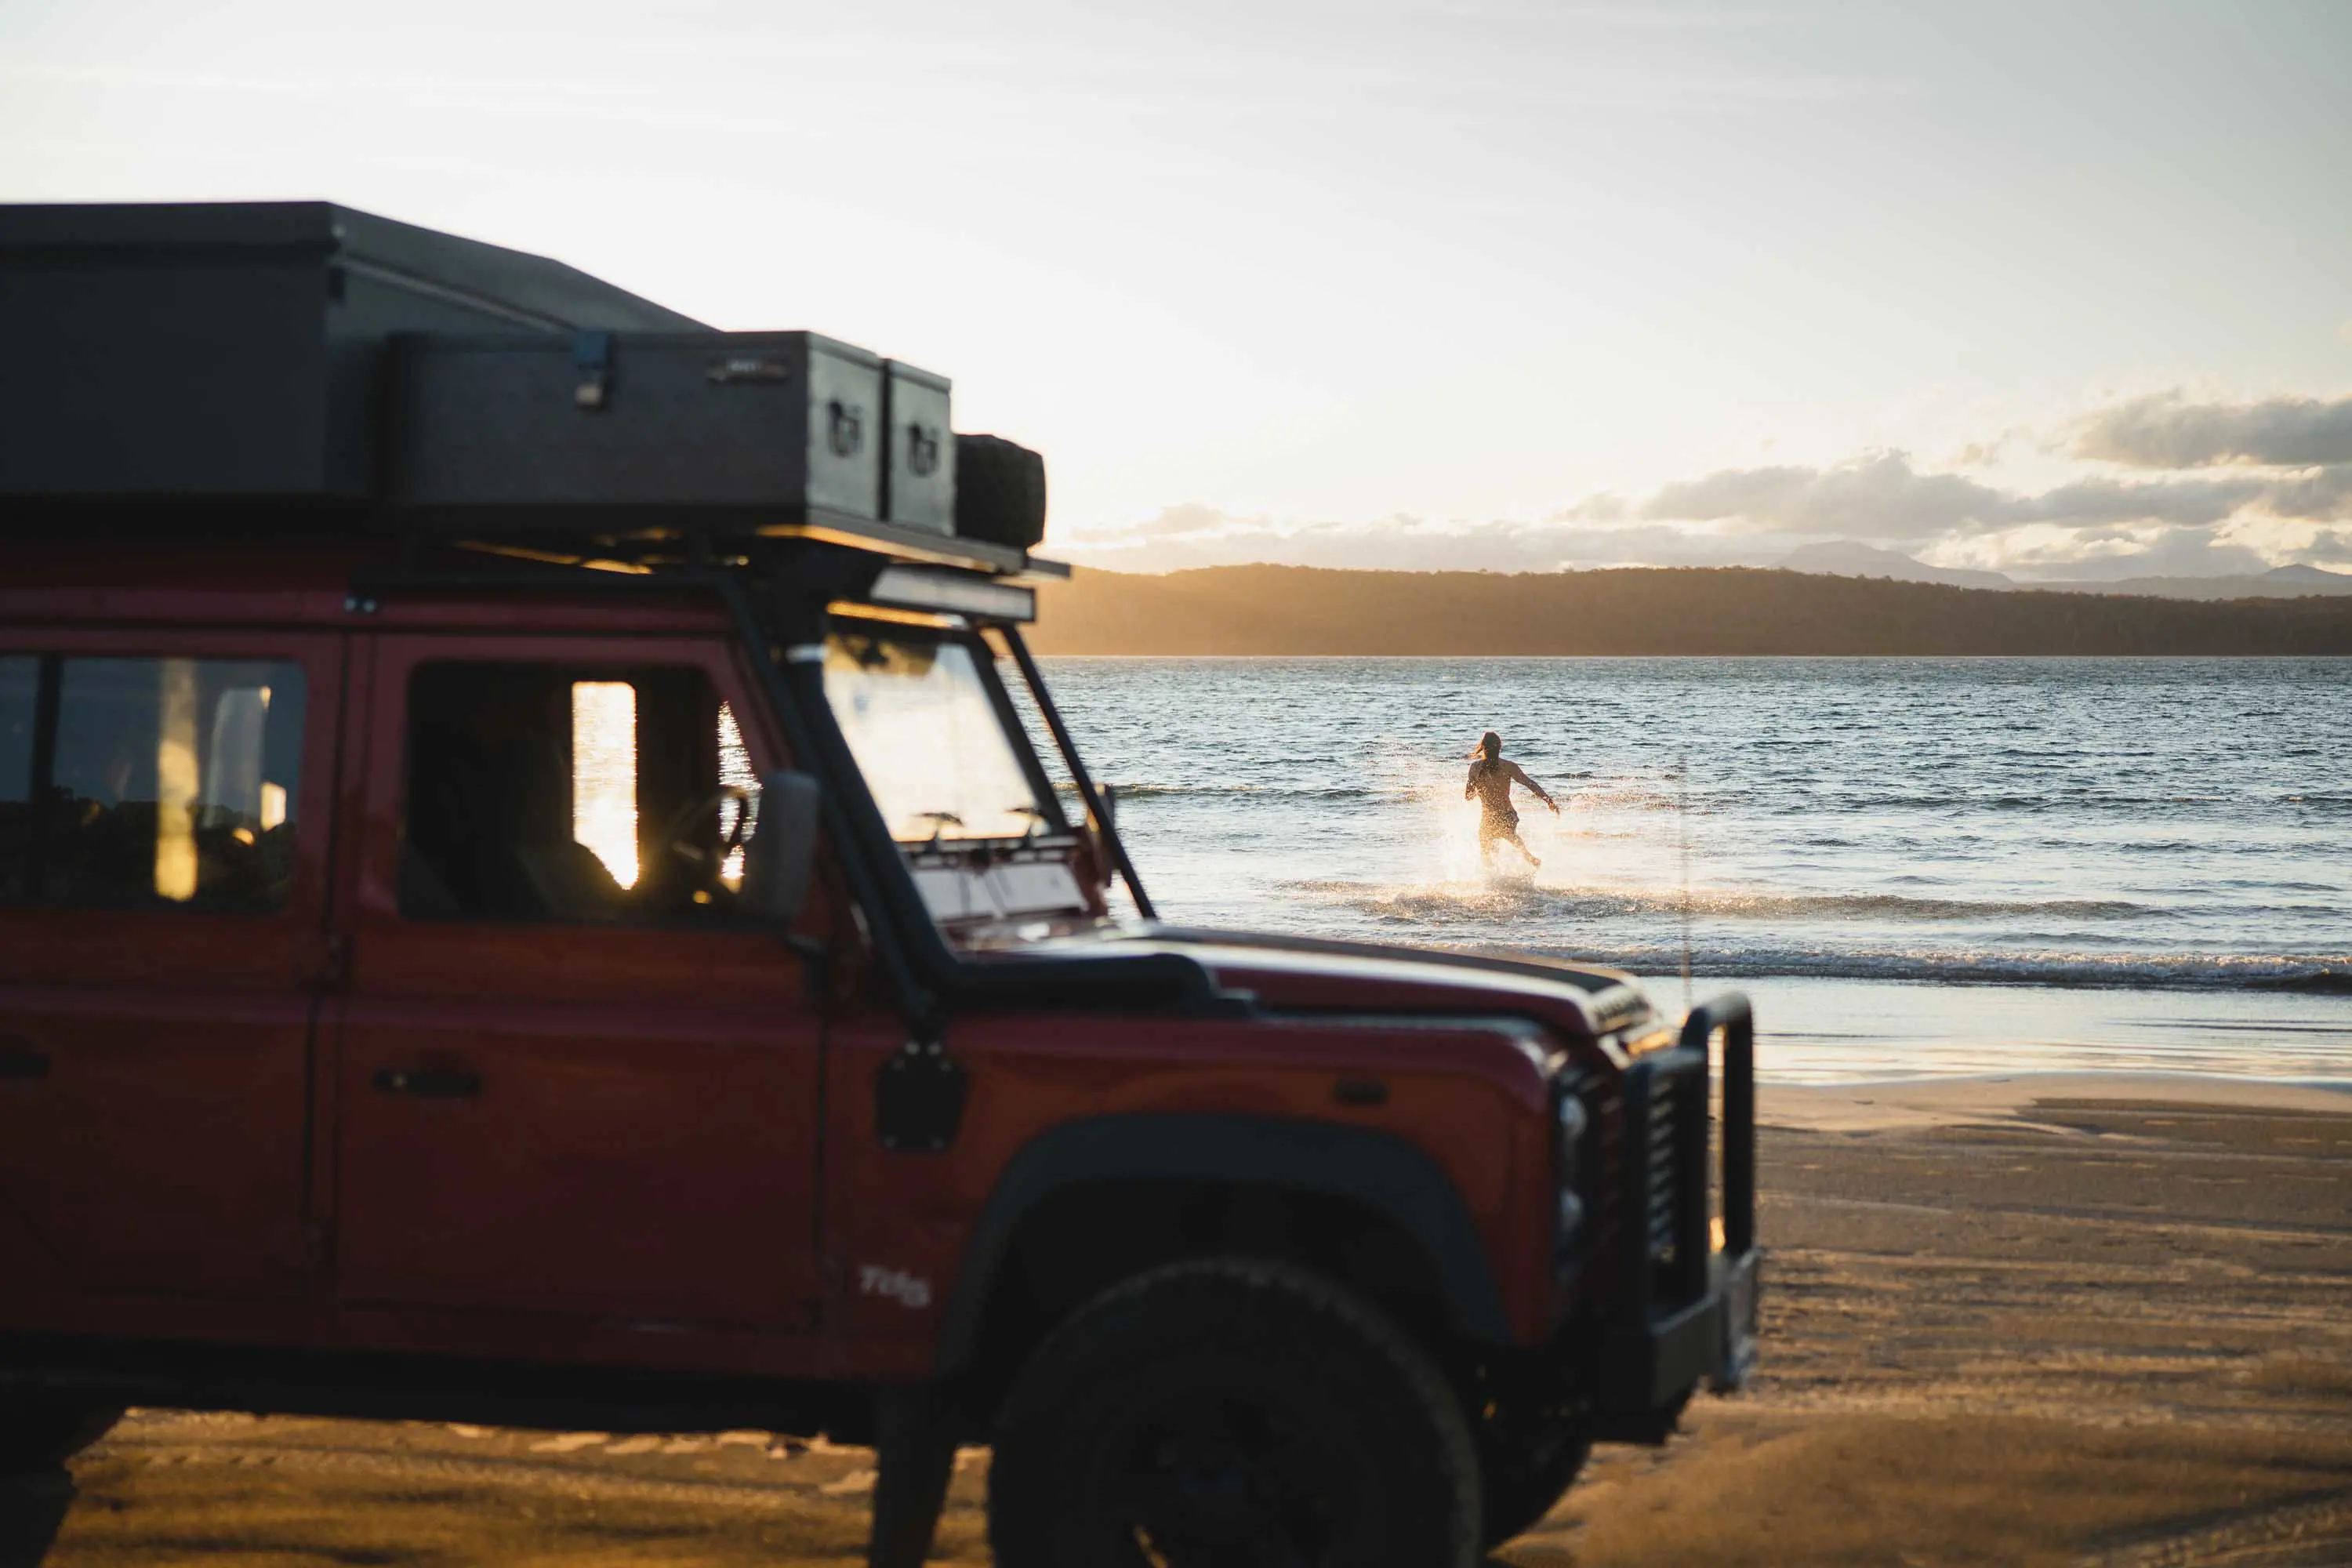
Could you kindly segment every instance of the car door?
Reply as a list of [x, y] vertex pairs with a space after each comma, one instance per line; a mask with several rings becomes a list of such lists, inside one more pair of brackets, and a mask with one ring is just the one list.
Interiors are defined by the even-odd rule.
[[343, 647], [333, 635], [17, 627], [0, 634], [0, 1313], [23, 1327], [189, 1328], [204, 1302], [299, 1298], [312, 1250], [305, 1225], [312, 1022], [324, 975], [329, 812]]
[[722, 641], [383, 637], [373, 649], [364, 828], [337, 1048], [336, 1288], [346, 1340], [463, 1352], [553, 1345], [529, 1323], [605, 1324], [659, 1333], [702, 1326], [796, 1331], [811, 1324], [818, 1298], [815, 1203], [821, 1020], [807, 973], [776, 933], [731, 911], [742, 844], [756, 828], [756, 773], [777, 765], [776, 750]]

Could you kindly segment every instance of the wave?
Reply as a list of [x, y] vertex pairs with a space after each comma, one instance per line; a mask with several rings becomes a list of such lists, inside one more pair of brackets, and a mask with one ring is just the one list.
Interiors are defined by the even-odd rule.
[[[1305, 880], [1280, 884], [1285, 889], [1321, 897], [1375, 915], [1443, 919], [1471, 913], [1522, 917], [1541, 915], [1600, 919], [1634, 915], [1679, 915], [1685, 906], [1685, 894], [1675, 889], [1565, 889], [1512, 881], [1386, 887], [1347, 881]], [[1693, 889], [1686, 903], [1693, 915], [1737, 919], [1875, 918], [1892, 921], [1960, 921], [2034, 916], [2076, 920], [2130, 920], [2170, 913], [2153, 906], [2116, 900], [1969, 900], [1877, 893], [1790, 894]]]
[[[1242, 783], [1184, 784], [1132, 784], [1110, 780], [1120, 804], [1150, 798], [1202, 798], [1246, 797], [1253, 800], [1330, 801], [1379, 800], [1408, 801], [1418, 798], [1418, 792], [1401, 787], [1391, 788], [1360, 785], [1307, 786], [1255, 784]], [[1056, 794], [1073, 801], [1078, 795], [1074, 784], [1057, 784]]]
[[[2326, 816], [2352, 811], [2352, 795], [2305, 793], [2147, 795], [2070, 793], [2042, 794], [1844, 790], [1832, 799], [1806, 788], [1778, 789], [1772, 782], [1723, 795], [1695, 773], [1686, 800], [1673, 787], [1630, 782], [1555, 788], [1565, 807], [1582, 813], [1686, 814], [1695, 818], [1738, 817], [1835, 819], [1874, 815], [1981, 813], [1998, 816], [2109, 817], [2121, 815], [2153, 820], [2208, 820], [2214, 809], [2291, 811]], [[1113, 782], [1121, 800], [1235, 798], [1259, 802], [1379, 802], [1459, 807], [1458, 786], [1446, 784], [1260, 784], [1236, 781], [1179, 784]], [[1063, 782], [1056, 793], [1075, 800], [1076, 786]]]
[[[2326, 957], [2189, 954], [2093, 954], [2058, 952], [2006, 953], [1911, 952], [1845, 952], [1793, 950], [1738, 952], [1697, 950], [1690, 957], [1695, 976], [1716, 978], [1798, 977], [1948, 984], [2032, 985], [2064, 988], [2183, 991], [2243, 991], [2352, 996], [2352, 954]], [[1653, 944], [1636, 948], [1583, 949], [1556, 954], [1654, 974], [1676, 973], [1684, 960], [1681, 948]]]
[[2288, 794], [2277, 797], [2280, 804], [2300, 806], [2305, 809], [2324, 812], [2352, 811], [2352, 795], [2326, 794]]
[[[2352, 954], [2324, 956], [2219, 954], [2088, 953], [2074, 952], [1827, 951], [1788, 948], [1731, 950], [1700, 946], [1689, 954], [1694, 977], [1719, 979], [1807, 978], [1963, 984], [2029, 985], [2057, 988], [2211, 992], [2245, 992], [2352, 996]], [[1581, 963], [1596, 963], [1653, 976], [1676, 973], [1685, 958], [1679, 944], [1577, 945], [1516, 941], [1512, 949]], [[1433, 951], [1496, 952], [1494, 942], [1428, 942]]]
[[[2074, 944], [2106, 938], [2005, 928], [2003, 946], [1874, 944], [1867, 920], [1881, 921], [1877, 935], [1898, 922], [2038, 917], [2125, 921], [2173, 912], [2120, 900], [1935, 899], [1890, 894], [1747, 894], [1698, 892], [1691, 910], [1717, 926], [1698, 931], [1691, 957], [1695, 973], [1719, 978], [1782, 976], [2097, 988], [2280, 992], [2352, 996], [2352, 953], [2154, 952], [2144, 946], [2090, 952]], [[1328, 909], [1338, 905], [1411, 940], [1451, 949], [1508, 945], [1654, 973], [1673, 973], [1685, 959], [1680, 942], [1657, 938], [1682, 911], [1680, 893], [1670, 890], [1559, 889], [1509, 880], [1396, 888], [1328, 879], [1283, 884]], [[1854, 941], [1836, 946], [1770, 940], [1727, 940], [1722, 924], [1736, 917], [1852, 920]], [[1630, 925], [1640, 934], [1631, 942], [1622, 939]]]
[[[1727, 804], [1768, 816], [1843, 816], [1875, 813], [1978, 811], [2013, 816], [2063, 815], [2102, 816], [2118, 813], [2203, 818], [2212, 807], [2244, 808], [2289, 805], [2326, 811], [2345, 808], [2332, 796], [2190, 795], [2053, 794], [1871, 792], [1849, 789], [1830, 799], [1806, 790], [1775, 801], [1767, 788], [1725, 797]], [[1693, 815], [1714, 815], [1708, 795], [1695, 786], [1691, 805]], [[1669, 799], [1643, 809], [1672, 810], [1675, 803]]]

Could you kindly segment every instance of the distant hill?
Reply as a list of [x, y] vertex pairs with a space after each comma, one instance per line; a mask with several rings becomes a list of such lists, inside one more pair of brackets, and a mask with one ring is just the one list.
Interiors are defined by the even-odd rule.
[[1781, 568], [1799, 572], [1943, 584], [1955, 586], [1997, 588], [2013, 586], [2012, 579], [1999, 572], [1937, 567], [1898, 552], [1849, 542], [1827, 542], [1798, 547], [1778, 563]]
[[1043, 653], [1205, 655], [2201, 655], [2352, 654], [2352, 597], [2326, 596], [2202, 603], [2117, 594], [1971, 588], [1749, 568], [1637, 568], [1542, 574], [1358, 572], [1249, 564], [1150, 576], [1084, 570], [1071, 583], [1045, 586], [1034, 645]]
[[2000, 572], [1936, 567], [1902, 553], [1850, 542], [1828, 542], [1799, 547], [1781, 559], [1780, 567], [1797, 572], [1983, 588], [2021, 587], [2053, 591], [2200, 600], [2224, 600], [2352, 593], [2352, 574], [2300, 563], [2278, 567], [2261, 574], [2203, 577], [2140, 576], [2116, 580], [2050, 580], [2021, 582]]
[[2210, 577], [2135, 577], [2109, 583], [2074, 582], [2037, 584], [2032, 586], [2079, 592], [2134, 595], [2179, 599], [2215, 600], [2352, 594], [2352, 575], [2300, 563], [2276, 567], [2262, 574]]

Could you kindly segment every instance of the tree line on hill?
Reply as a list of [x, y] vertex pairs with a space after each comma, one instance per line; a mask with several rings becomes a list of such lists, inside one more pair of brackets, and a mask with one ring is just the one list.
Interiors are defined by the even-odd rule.
[[1067, 655], [1437, 656], [1829, 655], [1939, 656], [2352, 655], [2352, 596], [2189, 602], [2089, 593], [1969, 588], [1754, 568], [1630, 568], [1539, 574], [1374, 572], [1250, 564], [1150, 575], [1088, 570], [1045, 589], [1033, 644], [1039, 652]]

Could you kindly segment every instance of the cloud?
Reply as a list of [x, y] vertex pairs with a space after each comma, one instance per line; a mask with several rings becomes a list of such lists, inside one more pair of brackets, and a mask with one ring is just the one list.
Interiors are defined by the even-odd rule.
[[2006, 520], [2013, 501], [2000, 492], [1958, 475], [1916, 473], [1903, 451], [1869, 454], [1847, 464], [1825, 469], [1785, 466], [1719, 471], [1697, 479], [1666, 484], [1635, 513], [1645, 519], [1729, 522], [1749, 529], [1868, 539], [1917, 539]]
[[2352, 521], [2352, 462], [2331, 466], [2278, 483], [2265, 498], [2265, 509], [2283, 518], [2326, 521]]
[[2228, 464], [2297, 467], [2352, 463], [2352, 396], [2333, 401], [2281, 397], [2248, 404], [2190, 404], [2174, 391], [2137, 399], [2095, 415], [2084, 425], [2072, 448], [2075, 456], [2145, 468], [2180, 469]]
[[[2075, 426], [2076, 454], [2171, 471], [2120, 478], [2098, 473], [2037, 489], [1999, 488], [1961, 473], [1921, 471], [1905, 450], [1874, 450], [1829, 466], [1775, 465], [1716, 470], [1632, 499], [1603, 490], [1536, 521], [1460, 522], [1397, 516], [1367, 525], [1303, 524], [1234, 515], [1199, 502], [1169, 507], [1149, 521], [1063, 543], [1064, 552], [1102, 566], [1153, 571], [1251, 562], [1398, 570], [1546, 571], [1614, 564], [1759, 565], [1775, 563], [1795, 547], [1831, 539], [1895, 547], [1945, 565], [1996, 568], [2032, 577], [2212, 576], [2260, 571], [2283, 561], [2343, 562], [2352, 525], [2352, 401], [2281, 398], [2244, 405], [2194, 405], [2170, 395], [2111, 406]], [[2000, 443], [1966, 454], [1987, 460]]]
[[2172, 526], [2150, 530], [2099, 529], [2022, 531], [2014, 547], [1998, 552], [2003, 569], [2021, 581], [2112, 581], [2137, 577], [2202, 577], [2259, 574], [2273, 563], [2250, 546], [2227, 540], [2216, 528]]
[[1264, 520], [1242, 520], [1203, 503], [1191, 502], [1167, 507], [1150, 519], [1115, 531], [1121, 536], [1141, 539], [1182, 537], [1226, 531], [1244, 521], [1262, 523]]
[[1055, 542], [1052, 552], [1107, 569], [1159, 572], [1205, 566], [1258, 563], [1370, 570], [1548, 572], [1569, 568], [1623, 564], [1696, 565], [1768, 564], [1793, 542], [1785, 539], [1728, 538], [1671, 524], [1584, 525], [1556, 521], [1535, 523], [1501, 521], [1470, 524], [1394, 517], [1360, 528], [1325, 523], [1287, 529], [1255, 520], [1218, 529], [1146, 537], [1134, 532]]
[[2106, 479], [2080, 479], [2034, 495], [2004, 491], [1959, 475], [1917, 472], [1905, 452], [1876, 452], [1829, 468], [1775, 467], [1717, 471], [1698, 479], [1666, 484], [1635, 510], [1645, 520], [1705, 522], [1738, 530], [1863, 540], [1925, 541], [2041, 522], [2087, 528], [2132, 522], [2197, 526], [2219, 524], [2251, 508], [2282, 517], [2329, 521], [2345, 515], [2352, 500], [2352, 466], [2285, 479], [2255, 476], [2159, 479], [2133, 483]]
[[2246, 507], [2271, 501], [2283, 488], [2274, 481], [2251, 479], [2219, 480], [2170, 480], [2129, 484], [2102, 479], [2069, 483], [2035, 496], [2012, 499], [2006, 518], [2021, 521], [2054, 521], [2080, 526], [2145, 521], [2192, 526], [2221, 523]]
[[1630, 510], [1627, 502], [1612, 492], [1601, 492], [1589, 497], [1554, 514], [1553, 521], [1614, 523], [1626, 520]]

